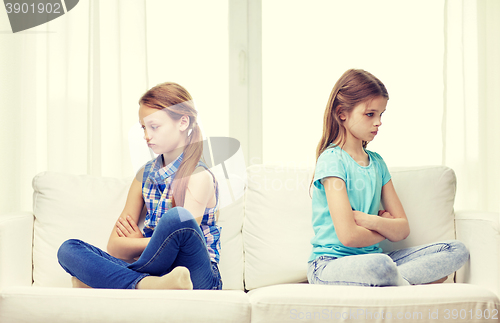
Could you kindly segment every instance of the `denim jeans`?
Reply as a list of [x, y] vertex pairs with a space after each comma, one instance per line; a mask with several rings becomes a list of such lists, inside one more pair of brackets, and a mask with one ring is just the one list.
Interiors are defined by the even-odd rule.
[[464, 244], [458, 241], [451, 240], [393, 251], [387, 254], [380, 253], [376, 254], [355, 255], [338, 258], [327, 256], [321, 256], [309, 263], [307, 276], [309, 283], [318, 284], [337, 285], [372, 286], [399, 286], [431, 283], [451, 274], [463, 266], [469, 258], [469, 253]]
[[148, 275], [162, 276], [168, 273], [177, 266], [183, 266], [189, 269], [194, 289], [221, 289], [223, 285], [217, 263], [211, 262], [203, 234], [195, 219], [187, 209], [180, 207], [171, 209], [161, 217], [147, 246], [137, 261], [129, 263], [114, 257], [103, 251], [83, 241], [74, 239], [65, 241], [58, 250], [58, 259], [61, 266], [70, 274], [89, 286], [96, 288], [109, 288], [134, 289], [139, 281]]

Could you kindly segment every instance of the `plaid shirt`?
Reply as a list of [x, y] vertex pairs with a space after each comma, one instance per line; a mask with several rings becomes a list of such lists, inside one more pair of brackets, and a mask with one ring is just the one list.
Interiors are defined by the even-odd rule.
[[[183, 152], [178, 158], [163, 168], [163, 155], [160, 154], [157, 158], [146, 163], [143, 175], [142, 191], [144, 200], [147, 208], [147, 215], [145, 219], [143, 233], [144, 237], [151, 237], [156, 226], [162, 215], [172, 208], [172, 200], [173, 194], [171, 185], [177, 171], [182, 161]], [[200, 228], [203, 233], [211, 261], [218, 263], [220, 258], [219, 254], [220, 246], [220, 234], [221, 228], [216, 225], [216, 219], [215, 215], [218, 211], [219, 205], [219, 200], [218, 183], [206, 164], [200, 160], [197, 166], [201, 166], [208, 170], [213, 177], [216, 196], [216, 205], [212, 208], [206, 208], [200, 224]]]

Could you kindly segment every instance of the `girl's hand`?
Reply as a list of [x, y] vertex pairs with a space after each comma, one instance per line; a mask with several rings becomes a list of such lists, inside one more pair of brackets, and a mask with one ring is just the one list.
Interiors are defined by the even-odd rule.
[[[354, 215], [354, 219], [357, 225], [372, 230], [373, 226], [373, 222], [377, 220], [375, 218], [374, 220], [374, 215], [367, 214], [359, 211], [353, 211]], [[395, 217], [393, 216], [388, 212], [384, 210], [379, 210], [378, 215], [380, 217], [390, 219], [395, 219]]]
[[136, 223], [134, 222], [130, 216], [127, 216], [126, 220], [120, 217], [116, 224], [116, 231], [119, 237], [136, 238], [143, 238], [143, 235]]
[[364, 227], [368, 229], [369, 229], [370, 225], [371, 224], [369, 224], [372, 219], [370, 219], [374, 216], [358, 211], [353, 211], [354, 215], [354, 219], [357, 225], [360, 226]]
[[[354, 219], [357, 225], [369, 229], [369, 230], [373, 230], [375, 222], [377, 220], [375, 215], [368, 214], [358, 211], [353, 211], [354, 215]], [[393, 216], [388, 212], [384, 210], [379, 210], [378, 215], [380, 217], [390, 219], [395, 219], [395, 217]]]
[[388, 212], [384, 210], [379, 210], [378, 215], [379, 216], [383, 218], [394, 219], [396, 218], [393, 216]]

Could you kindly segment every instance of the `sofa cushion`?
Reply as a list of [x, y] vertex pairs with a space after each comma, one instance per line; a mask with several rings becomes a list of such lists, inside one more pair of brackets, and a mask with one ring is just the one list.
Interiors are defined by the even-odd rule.
[[310, 181], [312, 177], [313, 168], [300, 168], [266, 165], [254, 165], [247, 168], [248, 184], [246, 194], [243, 236], [245, 255], [245, 288], [249, 290], [263, 286], [291, 282], [298, 282], [307, 280], [306, 276], [307, 260], [311, 251], [310, 238], [314, 235], [311, 223], [311, 199], [308, 194]]
[[70, 276], [62, 269], [57, 260], [57, 250], [64, 241], [71, 238], [83, 240], [105, 250], [109, 236], [116, 220], [123, 210], [128, 190], [132, 179], [126, 180], [83, 175], [79, 176], [53, 172], [44, 172], [35, 176], [33, 180], [34, 196], [34, 204], [33, 208], [35, 217], [33, 244], [33, 272], [34, 286], [71, 287]]
[[403, 322], [442, 322], [451, 321], [474, 322], [496, 322], [498, 318], [499, 301], [496, 295], [490, 291], [478, 286], [466, 284], [448, 284], [393, 287], [330, 286], [326, 285], [292, 284], [285, 284], [260, 288], [249, 292], [250, 302], [252, 306], [252, 322], [295, 322], [299, 321], [312, 322], [334, 321], [387, 322], [399, 321]]
[[[246, 194], [245, 215], [243, 230], [243, 238], [245, 253], [245, 286], [247, 290], [269, 285], [307, 281], [307, 261], [311, 251], [310, 239], [314, 236], [311, 221], [311, 198], [309, 194], [309, 186], [314, 168], [305, 168], [264, 165], [255, 165], [248, 168], [248, 186]], [[405, 209], [410, 225], [411, 233], [407, 239], [393, 244], [386, 239], [380, 244], [385, 252], [422, 244], [455, 238], [453, 205], [456, 187], [454, 172], [449, 168], [442, 166], [432, 166], [413, 168], [395, 168], [390, 170], [395, 188]]]
[[[84, 240], [106, 251], [107, 242], [116, 220], [123, 210], [132, 178], [124, 179], [109, 178], [84, 175], [79, 176], [54, 172], [44, 172], [39, 174], [33, 179], [34, 197], [34, 212], [35, 216], [33, 246], [33, 277], [35, 286], [66, 287], [71, 287], [70, 276], [62, 269], [57, 260], [57, 250], [64, 241], [71, 238]], [[243, 197], [220, 211], [219, 224], [223, 227], [221, 235], [221, 256], [220, 269], [224, 289], [243, 289], [243, 264], [241, 230], [243, 214]]]
[[79, 289], [32, 287], [13, 287], [2, 291], [2, 298], [0, 304], [0, 322], [56, 323], [87, 322], [116, 322], [123, 323], [128, 322], [135, 323], [139, 321], [148, 322], [250, 322], [250, 306], [247, 295], [242, 291], [218, 291], [196, 290], [187, 291], [179, 290], [141, 290]]
[[445, 240], [456, 239], [455, 231], [454, 204], [456, 189], [456, 177], [453, 170], [445, 166], [427, 166], [425, 167], [391, 168], [390, 171], [392, 175], [394, 186], [407, 215], [410, 227], [410, 235], [404, 240], [394, 243], [387, 240], [383, 241], [380, 245], [385, 252], [389, 252], [395, 250]]

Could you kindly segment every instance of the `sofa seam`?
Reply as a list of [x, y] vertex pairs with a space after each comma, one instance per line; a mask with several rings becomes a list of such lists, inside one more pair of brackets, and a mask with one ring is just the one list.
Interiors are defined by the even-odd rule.
[[[282, 303], [272, 302], [258, 301], [254, 302], [250, 301], [251, 304], [274, 305], [297, 306], [301, 306], [305, 305], [313, 307], [328, 307], [335, 306], [350, 307], [354, 307], [356, 308], [363, 307], [365, 308], [372, 307], [378, 308], [387, 306], [383, 304], [374, 305], [354, 304], [320, 304], [316, 303], [310, 304], [304, 304], [299, 302], [295, 303], [290, 302]], [[393, 307], [396, 308], [402, 306], [426, 306], [447, 305], [454, 304], [452, 305], [475, 303], [473, 304], [482, 303], [500, 305], [500, 301], [488, 300], [480, 300], [482, 301], [474, 300], [468, 301], [445, 301], [429, 303], [417, 303], [419, 304], [411, 303], [400, 304], [394, 305], [390, 305], [385, 308], [389, 308]], [[383, 287], [367, 287], [370, 288], [385, 288]]]

